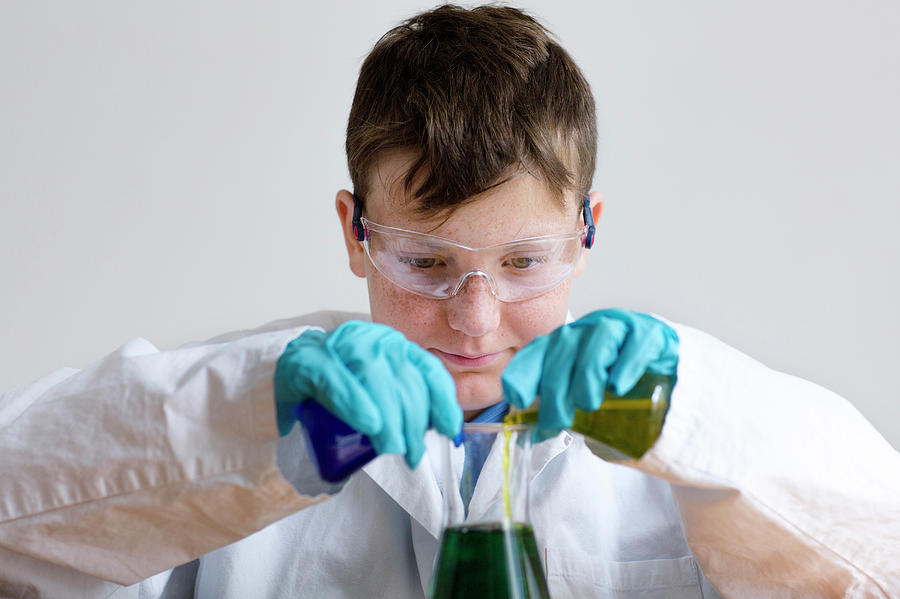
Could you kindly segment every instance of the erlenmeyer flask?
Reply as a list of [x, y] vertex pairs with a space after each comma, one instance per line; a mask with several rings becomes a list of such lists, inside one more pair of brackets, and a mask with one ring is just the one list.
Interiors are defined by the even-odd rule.
[[[612, 461], [632, 459], [638, 459], [653, 445], [660, 435], [669, 406], [671, 393], [674, 385], [674, 377], [648, 372], [641, 377], [631, 390], [619, 397], [607, 388], [599, 410], [586, 412], [576, 408], [571, 430], [584, 436], [587, 447], [600, 458]], [[535, 401], [527, 410], [511, 409], [505, 419], [507, 424], [538, 424], [539, 401]]]
[[528, 512], [531, 462], [530, 426], [495, 423], [471, 424], [464, 424], [464, 442], [458, 446], [450, 440], [445, 440], [442, 473], [442, 490], [444, 501], [444, 526], [430, 596], [436, 599], [477, 598], [481, 599], [504, 598], [549, 598], [546, 581], [540, 561]]

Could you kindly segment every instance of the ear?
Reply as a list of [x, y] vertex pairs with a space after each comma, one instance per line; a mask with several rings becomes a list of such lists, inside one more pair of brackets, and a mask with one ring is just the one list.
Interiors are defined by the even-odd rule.
[[[589, 193], [591, 213], [595, 226], [598, 225], [602, 212], [604, 199], [600, 192], [593, 191]], [[576, 277], [582, 274], [586, 265], [586, 260], [590, 250], [583, 248], [581, 257], [575, 269], [573, 276]], [[594, 247], [596, 247], [596, 233], [595, 238]]]
[[337, 193], [335, 205], [346, 247], [348, 253], [350, 269], [357, 277], [366, 277], [365, 266], [365, 254], [363, 246], [355, 237], [352, 224], [354, 201], [353, 196], [348, 190], [341, 190]]
[[599, 192], [594, 191], [589, 194], [592, 215], [595, 225], [598, 223], [601, 217], [604, 202], [603, 195]]

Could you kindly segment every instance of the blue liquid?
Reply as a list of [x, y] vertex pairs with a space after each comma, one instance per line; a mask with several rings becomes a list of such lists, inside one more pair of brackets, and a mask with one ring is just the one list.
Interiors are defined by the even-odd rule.
[[305, 431], [308, 450], [321, 477], [328, 482], [339, 482], [347, 478], [355, 471], [376, 457], [376, 453], [368, 437], [357, 431], [336, 417], [316, 401], [308, 400], [296, 405], [295, 412]]
[[[341, 482], [377, 456], [369, 438], [351, 427], [335, 416], [315, 400], [304, 400], [293, 409], [304, 429], [308, 451], [321, 477], [328, 482]], [[461, 431], [453, 440], [457, 447], [463, 442], [465, 434]]]

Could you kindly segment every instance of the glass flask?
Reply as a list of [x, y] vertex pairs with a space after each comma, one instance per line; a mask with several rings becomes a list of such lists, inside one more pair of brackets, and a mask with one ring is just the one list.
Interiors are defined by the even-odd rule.
[[[576, 409], [571, 430], [584, 436], [585, 443], [592, 452], [606, 460], [638, 459], [650, 448], [660, 435], [669, 404], [674, 381], [673, 377], [649, 372], [644, 374], [630, 391], [619, 397], [607, 388], [599, 410], [588, 412]], [[505, 422], [512, 424], [537, 424], [539, 402], [535, 402], [525, 411], [510, 410]]]
[[444, 507], [444, 525], [430, 595], [434, 599], [550, 598], [529, 515], [529, 488], [531, 476], [531, 426], [522, 424], [468, 423], [463, 426], [463, 440], [460, 444], [445, 438], [440, 476]]
[[[295, 406], [294, 413], [303, 427], [308, 452], [321, 478], [329, 482], [336, 483], [345, 480], [357, 470], [378, 456], [368, 436], [357, 431], [329, 412], [324, 406], [313, 400], [307, 400]], [[458, 444], [461, 440], [462, 432], [454, 441]]]
[[324, 407], [315, 401], [308, 400], [296, 405], [294, 412], [303, 427], [309, 454], [323, 480], [335, 483], [346, 479], [354, 472], [375, 458], [376, 453], [368, 437], [357, 431], [333, 415]]

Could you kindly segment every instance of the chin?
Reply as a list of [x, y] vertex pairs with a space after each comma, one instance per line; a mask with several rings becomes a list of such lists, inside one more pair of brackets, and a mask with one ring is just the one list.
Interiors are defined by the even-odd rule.
[[503, 400], [502, 388], [499, 376], [487, 377], [483, 375], [464, 374], [454, 377], [457, 389], [457, 400], [464, 412], [479, 411]]

